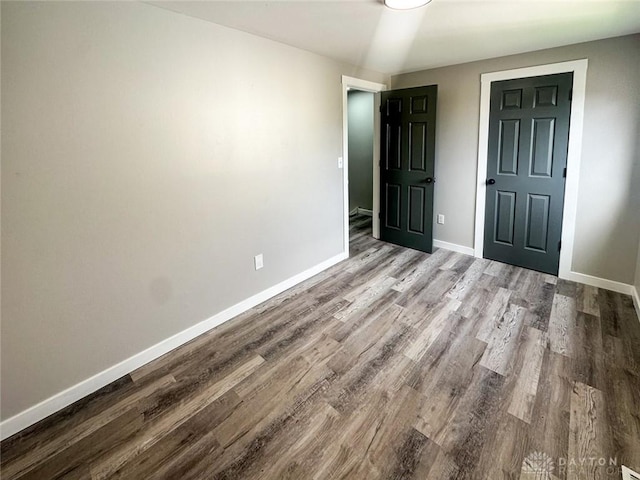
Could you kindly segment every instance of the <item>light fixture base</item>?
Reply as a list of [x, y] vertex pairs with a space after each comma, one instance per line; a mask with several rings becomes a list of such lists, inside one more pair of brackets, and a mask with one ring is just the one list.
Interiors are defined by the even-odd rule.
[[418, 8], [428, 4], [432, 0], [384, 0], [384, 3], [388, 8], [396, 10], [408, 10]]

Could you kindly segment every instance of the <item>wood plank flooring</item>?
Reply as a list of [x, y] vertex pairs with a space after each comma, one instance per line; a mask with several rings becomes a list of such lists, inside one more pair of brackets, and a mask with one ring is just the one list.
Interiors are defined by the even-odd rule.
[[556, 279], [548, 275], [440, 249], [430, 255], [373, 240], [368, 218], [357, 217], [351, 223], [351, 258], [234, 319], [1, 443], [0, 473], [3, 479], [434, 479], [619, 479], [622, 464], [640, 471], [640, 324], [628, 296]]

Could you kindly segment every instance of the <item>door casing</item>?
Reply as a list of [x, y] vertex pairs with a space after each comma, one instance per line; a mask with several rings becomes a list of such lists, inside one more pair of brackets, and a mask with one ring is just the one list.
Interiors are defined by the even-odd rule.
[[349, 254], [349, 218], [348, 157], [348, 89], [351, 88], [374, 93], [374, 134], [373, 183], [373, 199], [372, 226], [374, 238], [379, 238], [379, 220], [378, 216], [380, 211], [379, 185], [380, 177], [379, 165], [380, 159], [380, 112], [378, 107], [380, 104], [380, 92], [387, 90], [387, 85], [342, 75], [343, 110], [343, 146], [342, 150], [343, 166], [343, 237], [344, 253]]
[[573, 61], [481, 74], [481, 89], [478, 150], [476, 196], [474, 247], [474, 255], [479, 258], [483, 258], [485, 215], [489, 122], [491, 82], [497, 81], [573, 72], [573, 87], [567, 159], [567, 171], [562, 226], [562, 248], [560, 252], [559, 272], [558, 277], [566, 279], [574, 279], [579, 275], [571, 271], [575, 233], [581, 153], [588, 59]]

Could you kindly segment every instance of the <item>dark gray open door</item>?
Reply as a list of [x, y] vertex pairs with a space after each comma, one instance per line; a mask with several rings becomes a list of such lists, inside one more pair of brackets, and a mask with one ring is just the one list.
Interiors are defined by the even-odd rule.
[[573, 74], [569, 73], [496, 82], [492, 83], [491, 93], [485, 222], [484, 257], [556, 275], [558, 271], [566, 171], [572, 84]]
[[433, 248], [432, 231], [433, 225], [434, 168], [437, 85], [397, 90], [383, 92], [381, 98], [381, 118], [380, 209], [380, 240], [431, 253]]

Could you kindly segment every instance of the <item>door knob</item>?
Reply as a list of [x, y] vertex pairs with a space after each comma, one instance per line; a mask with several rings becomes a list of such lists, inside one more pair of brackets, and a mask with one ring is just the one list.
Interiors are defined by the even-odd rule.
[[487, 180], [487, 184], [492, 185], [494, 185], [496, 183], [495, 179], [494, 179], [491, 178]]
[[425, 180], [426, 183], [428, 184], [435, 183], [435, 179], [431, 177], [427, 177]]

